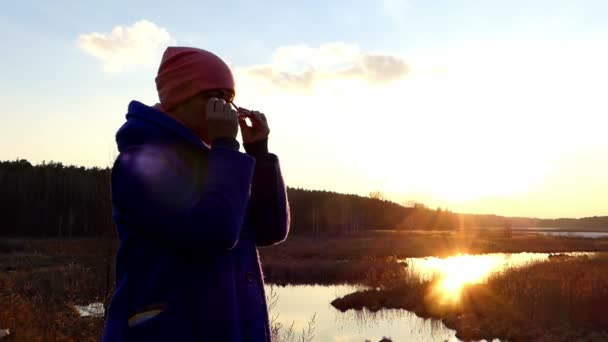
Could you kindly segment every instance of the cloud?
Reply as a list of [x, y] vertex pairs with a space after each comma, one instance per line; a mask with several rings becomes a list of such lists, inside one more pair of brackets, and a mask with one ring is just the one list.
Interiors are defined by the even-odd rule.
[[410, 67], [406, 61], [399, 56], [383, 54], [363, 52], [355, 45], [340, 43], [323, 44], [317, 48], [312, 48], [305, 45], [297, 45], [281, 47], [275, 50], [271, 64], [253, 66], [238, 70], [253, 78], [268, 82], [276, 87], [289, 89], [302, 90], [311, 89], [318, 82], [331, 80], [358, 79], [371, 84], [381, 84], [404, 78], [410, 71]]
[[313, 69], [308, 69], [299, 73], [284, 72], [276, 69], [270, 66], [255, 66], [248, 69], [247, 72], [253, 77], [267, 80], [279, 87], [283, 88], [308, 89], [312, 86], [314, 81], [319, 78], [319, 77]]
[[100, 60], [103, 64], [104, 71], [112, 73], [144, 67], [151, 67], [156, 66], [165, 47], [173, 43], [174, 40], [166, 29], [161, 27], [150, 21], [143, 20], [137, 22], [130, 26], [117, 26], [109, 33], [100, 33], [96, 32], [79, 35], [79, 46], [88, 54]]
[[403, 60], [397, 57], [388, 55], [377, 55], [365, 54], [360, 57], [360, 63], [352, 68], [343, 72], [343, 75], [360, 77], [365, 78], [373, 82], [381, 83], [388, 82], [401, 78], [409, 72], [410, 68]]

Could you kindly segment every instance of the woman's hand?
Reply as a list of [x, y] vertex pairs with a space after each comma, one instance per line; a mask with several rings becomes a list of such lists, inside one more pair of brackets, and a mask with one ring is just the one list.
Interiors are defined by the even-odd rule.
[[236, 138], [238, 131], [237, 118], [237, 114], [225, 100], [214, 97], [208, 100], [206, 110], [209, 139], [214, 140], [218, 138]]
[[[268, 138], [270, 131], [266, 118], [264, 114], [257, 111], [251, 111], [243, 108], [239, 108], [238, 115], [239, 113], [239, 124], [241, 131], [243, 143], [251, 143], [257, 141], [263, 140]], [[251, 122], [252, 126], [249, 126], [247, 122], [247, 117]]]

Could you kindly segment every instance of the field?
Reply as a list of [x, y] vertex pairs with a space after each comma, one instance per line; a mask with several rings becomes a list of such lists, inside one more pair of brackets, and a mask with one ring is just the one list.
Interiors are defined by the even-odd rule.
[[[342, 237], [323, 238], [293, 237], [281, 245], [265, 248], [260, 251], [266, 281], [278, 284], [321, 284], [360, 283], [379, 287], [380, 291], [353, 294], [335, 305], [344, 310], [366, 306], [375, 310], [387, 307], [404, 307], [422, 316], [443, 318], [447, 325], [457, 330], [461, 337], [507, 336], [514, 340], [538, 335], [538, 329], [549, 329], [565, 336], [589, 336], [593, 338], [605, 338], [608, 324], [602, 310], [608, 305], [608, 258], [555, 260], [551, 262], [507, 272], [493, 277], [486, 283], [466, 288], [458, 306], [428, 306], [432, 283], [408, 278], [398, 259], [408, 257], [451, 255], [455, 253], [530, 252], [608, 251], [608, 239], [565, 238], [523, 234], [506, 237], [499, 232], [470, 231], [464, 232], [399, 232], [385, 231]], [[103, 318], [80, 318], [72, 306], [107, 301], [112, 291], [115, 241], [100, 239], [70, 240], [0, 240], [0, 329], [11, 329], [10, 341], [69, 340], [88, 341], [98, 340], [103, 327]]]

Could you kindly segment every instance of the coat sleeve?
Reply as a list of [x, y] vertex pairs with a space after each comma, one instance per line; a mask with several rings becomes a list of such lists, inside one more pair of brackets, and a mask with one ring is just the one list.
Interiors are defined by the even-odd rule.
[[116, 223], [128, 228], [129, 232], [166, 244], [181, 251], [205, 254], [229, 250], [237, 244], [247, 209], [255, 160], [244, 154], [224, 148], [214, 148], [209, 153], [207, 178], [203, 190], [192, 182], [192, 177], [188, 177], [188, 169], [173, 155], [148, 146], [136, 146], [123, 151], [118, 157], [112, 170], [112, 191], [113, 215]]
[[251, 198], [249, 205], [248, 216], [249, 224], [255, 234], [256, 245], [261, 246], [267, 246], [275, 244], [285, 240], [289, 232], [290, 220], [289, 205], [286, 193], [286, 189], [281, 172], [278, 157], [273, 154], [268, 153], [263, 156], [256, 156], [256, 163], [252, 185]]

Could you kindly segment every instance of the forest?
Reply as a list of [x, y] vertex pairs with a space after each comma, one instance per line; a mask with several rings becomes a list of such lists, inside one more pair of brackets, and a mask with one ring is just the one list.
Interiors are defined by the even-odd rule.
[[[9, 237], [68, 238], [98, 236], [113, 236], [114, 232], [111, 214], [110, 187], [111, 168], [88, 168], [53, 162], [44, 162], [36, 166], [23, 159], [12, 161], [0, 161], [0, 214], [3, 220], [0, 236]], [[291, 211], [291, 233], [299, 235], [348, 235], [368, 230], [447, 230], [498, 227], [546, 227], [570, 229], [608, 229], [608, 216], [601, 217], [548, 219], [506, 217], [493, 215], [458, 214], [444, 208], [429, 208], [423, 204], [413, 202], [409, 205], [403, 205], [387, 200], [381, 192], [372, 192], [367, 196], [294, 188], [287, 188]]]

